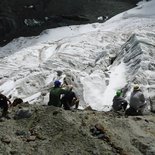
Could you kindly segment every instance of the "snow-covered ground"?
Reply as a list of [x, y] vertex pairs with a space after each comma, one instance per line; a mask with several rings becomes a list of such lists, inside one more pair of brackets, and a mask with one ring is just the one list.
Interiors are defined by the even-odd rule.
[[[24, 38], [22, 37], [15, 39], [7, 45], [0, 48], [0, 92], [8, 96], [11, 95], [11, 101], [16, 97], [19, 97], [31, 103], [42, 104], [47, 104], [48, 100], [48, 95], [47, 91], [51, 87], [54, 80], [59, 78], [62, 82], [65, 76], [68, 81], [68, 83], [73, 85], [75, 92], [79, 95], [81, 108], [88, 105], [97, 110], [108, 110], [111, 108], [112, 100], [116, 90], [122, 88], [127, 84], [126, 75], [126, 65], [122, 62], [116, 65], [111, 65], [111, 60], [118, 55], [121, 50], [123, 44], [135, 33], [142, 34], [155, 33], [155, 0], [147, 2], [143, 1], [135, 8], [122, 13], [112, 18], [104, 23], [97, 23], [84, 25], [72, 26], [58, 28], [46, 30], [36, 37]], [[58, 72], [62, 72], [62, 76], [58, 76]], [[47, 96], [44, 96], [45, 92]]]

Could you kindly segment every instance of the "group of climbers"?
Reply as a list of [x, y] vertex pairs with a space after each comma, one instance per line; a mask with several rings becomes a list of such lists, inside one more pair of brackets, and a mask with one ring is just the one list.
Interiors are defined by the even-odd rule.
[[134, 85], [133, 90], [130, 96], [129, 103], [129, 107], [127, 110], [128, 102], [122, 97], [122, 93], [119, 89], [116, 93], [116, 94], [113, 99], [113, 104], [112, 106], [113, 110], [117, 112], [123, 110], [125, 112], [125, 116], [130, 116], [128, 115], [134, 116], [139, 115], [143, 115], [143, 112], [146, 106], [146, 103], [144, 95], [141, 90], [139, 86], [140, 85]]
[[72, 107], [75, 106], [75, 109], [78, 109], [79, 101], [74, 92], [72, 91], [73, 87], [72, 85], [66, 85], [65, 87], [61, 87], [61, 82], [57, 80], [54, 83], [54, 87], [52, 88], [50, 92], [48, 105], [50, 106], [51, 105], [58, 107], [62, 107], [63, 106], [65, 110], [71, 110]]
[[[113, 99], [113, 103], [112, 107], [114, 111], [124, 111], [126, 116], [133, 115], [131, 116], [138, 115], [142, 115], [144, 110], [146, 106], [145, 98], [139, 86], [140, 85], [134, 85], [133, 90], [130, 97], [129, 104], [122, 96], [122, 91], [120, 90], [117, 91], [116, 94]], [[50, 92], [48, 105], [52, 105], [57, 107], [61, 107], [63, 106], [65, 110], [70, 110], [74, 105], [76, 110], [77, 108], [78, 110], [79, 101], [74, 92], [72, 91], [73, 87], [72, 85], [68, 85], [63, 88], [62, 86], [61, 88], [61, 82], [56, 80], [54, 83], [54, 87], [52, 88]], [[129, 105], [129, 107], [127, 110], [127, 106]]]
[[[138, 115], [142, 115], [144, 110], [146, 106], [146, 103], [144, 95], [141, 90], [138, 84], [133, 87], [133, 92], [132, 92], [130, 97], [129, 104], [122, 96], [122, 91], [120, 90], [117, 91], [116, 94], [113, 99], [113, 103], [112, 108], [115, 112], [124, 111], [126, 116], [133, 115], [131, 116]], [[76, 95], [74, 91], [73, 93], [73, 86], [71, 85], [65, 84], [65, 86], [62, 86], [60, 81], [59, 80], [55, 80], [57, 81], [54, 81], [54, 87], [52, 87], [50, 91], [49, 98], [48, 106], [50, 106], [52, 105], [56, 107], [62, 107], [66, 110], [71, 110], [75, 105], [75, 109], [78, 109], [79, 104], [79, 100]], [[0, 107], [2, 110], [2, 117], [7, 117], [7, 116], [9, 105], [13, 107], [14, 106], [23, 102], [23, 100], [17, 97], [11, 105], [11, 101], [4, 95], [0, 93]], [[129, 107], [127, 110], [127, 106], [129, 105]]]
[[[74, 92], [72, 91], [73, 87], [72, 85], [67, 85], [64, 87], [61, 86], [61, 82], [58, 80], [57, 79], [54, 83], [54, 87], [51, 88], [50, 92], [48, 105], [50, 106], [51, 105], [58, 107], [62, 107], [62, 105], [65, 110], [71, 110], [74, 105], [76, 110], [77, 108], [78, 110], [79, 102], [79, 101]], [[10, 107], [14, 107], [23, 102], [23, 100], [19, 98], [16, 98], [11, 104], [11, 101], [4, 95], [0, 93], [0, 108], [2, 109], [2, 113], [1, 117], [9, 118], [8, 117], [8, 108]]]

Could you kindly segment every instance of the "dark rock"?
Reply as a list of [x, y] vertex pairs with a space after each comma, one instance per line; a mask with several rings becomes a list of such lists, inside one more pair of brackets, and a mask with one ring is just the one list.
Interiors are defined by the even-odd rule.
[[54, 116], [58, 115], [59, 111], [54, 111], [53, 114]]
[[1, 140], [3, 142], [7, 144], [9, 144], [11, 142], [11, 138], [8, 136], [6, 135], [2, 137]]
[[103, 17], [103, 22], [107, 17], [111, 17], [119, 13], [129, 9], [135, 6], [135, 4], [140, 0], [107, 0], [109, 1], [104, 0], [100, 0], [96, 1], [92, 0], [79, 0], [75, 1], [71, 0], [42, 0], [10, 0], [4, 0], [0, 2], [0, 44], [3, 45], [7, 43], [14, 38], [21, 36], [27, 36], [38, 35], [42, 31], [46, 29], [51, 28], [62, 26], [89, 23], [98, 22], [98, 17], [101, 16]]
[[31, 136], [27, 137], [27, 142], [34, 141], [36, 140], [36, 136]]
[[17, 150], [11, 150], [10, 153], [12, 155], [18, 155], [19, 154]]
[[57, 72], [57, 76], [61, 76], [63, 72], [59, 70]]
[[92, 107], [90, 106], [87, 107], [83, 110], [88, 111], [93, 111]]
[[14, 119], [18, 119], [29, 118], [32, 116], [32, 113], [30, 109], [26, 108], [22, 108], [22, 109], [17, 110], [16, 115], [15, 113]]
[[96, 124], [95, 127], [96, 129], [104, 133], [105, 131], [104, 127], [100, 124]]
[[146, 151], [149, 150], [149, 145], [148, 145], [141, 141], [137, 139], [133, 139], [132, 142], [132, 143], [136, 148], [140, 150], [140, 152], [143, 152], [141, 153], [146, 154]]
[[17, 130], [15, 134], [18, 136], [22, 136], [27, 137], [31, 135], [31, 133], [27, 131], [23, 131]]
[[155, 147], [150, 147], [146, 152], [147, 155], [154, 155], [155, 153]]
[[135, 121], [139, 121], [143, 119], [140, 117], [135, 117], [133, 118]]
[[17, 106], [19, 104], [23, 103], [23, 100], [21, 98], [18, 98], [14, 99], [14, 100], [12, 104], [12, 106]]

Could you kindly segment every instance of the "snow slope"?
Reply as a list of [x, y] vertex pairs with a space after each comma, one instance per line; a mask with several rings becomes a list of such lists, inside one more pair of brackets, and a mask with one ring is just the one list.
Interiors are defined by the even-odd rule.
[[[146, 35], [147, 38], [148, 33], [155, 33], [155, 0], [139, 3], [137, 7], [122, 13], [101, 24], [97, 23], [84, 25], [72, 26], [46, 30], [40, 36], [27, 38], [22, 37], [14, 40], [6, 46], [0, 48], [0, 88], [0, 92], [8, 96], [11, 95], [11, 101], [16, 97], [19, 97], [31, 103], [42, 104], [47, 104], [48, 100], [48, 92], [55, 79], [59, 79], [62, 81], [65, 76], [68, 82], [68, 83], [74, 85], [74, 89], [80, 99], [81, 109], [88, 105], [97, 110], [108, 110], [111, 108], [112, 100], [116, 90], [122, 88], [127, 84], [126, 67], [123, 61], [115, 65], [111, 65], [112, 59], [116, 57], [122, 49], [122, 45], [135, 33]], [[62, 75], [59, 76], [58, 72], [62, 72]]]

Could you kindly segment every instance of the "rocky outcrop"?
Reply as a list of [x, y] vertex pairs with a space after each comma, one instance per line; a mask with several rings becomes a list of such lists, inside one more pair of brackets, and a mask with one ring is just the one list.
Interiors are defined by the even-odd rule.
[[[5, 155], [10, 155], [14, 154], [19, 155], [28, 155], [26, 154], [41, 155], [45, 154], [48, 155], [73, 155], [77, 154], [92, 155], [140, 155], [146, 154], [147, 155], [151, 155], [155, 154], [155, 133], [154, 135], [155, 127], [155, 115], [151, 114], [146, 116], [138, 116], [125, 118], [125, 117], [115, 113], [109, 112], [99, 112], [90, 110], [84, 111], [76, 110], [78, 111], [64, 111], [63, 109], [54, 107], [30, 105], [28, 106], [26, 103], [26, 108], [33, 112], [30, 118], [13, 119], [16, 113], [22, 105], [10, 109], [10, 114], [11, 119], [5, 119], [1, 122], [0, 139], [0, 153]], [[22, 108], [25, 107], [23, 103]]]
[[[96, 1], [92, 0], [84, 0], [86, 1], [79, 0], [75, 1], [71, 0], [56, 0], [58, 1], [52, 0], [31, 0], [27, 1], [23, 0], [24, 1], [18, 0], [4, 0], [0, 2], [0, 43], [1, 45], [5, 44], [12, 39], [21, 36], [28, 36], [37, 35], [45, 29], [67, 25], [79, 24], [90, 23], [99, 21], [103, 22], [104, 20], [113, 16], [130, 8], [134, 7], [138, 0], [131, 0], [133, 1], [125, 0], [126, 1], [118, 0], [119, 1], [111, 0], [100, 0]], [[102, 18], [97, 18], [100, 16]]]

